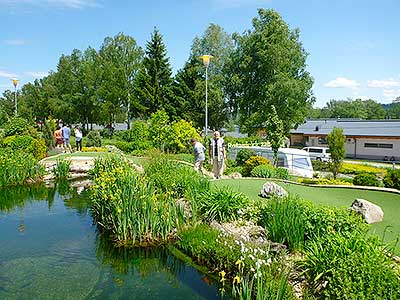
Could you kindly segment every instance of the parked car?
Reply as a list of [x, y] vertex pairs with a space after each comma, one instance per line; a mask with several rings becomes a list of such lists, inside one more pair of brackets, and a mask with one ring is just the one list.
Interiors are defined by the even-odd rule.
[[323, 147], [305, 147], [302, 149], [308, 152], [311, 159], [314, 159], [326, 162], [330, 160], [330, 152], [329, 148]]

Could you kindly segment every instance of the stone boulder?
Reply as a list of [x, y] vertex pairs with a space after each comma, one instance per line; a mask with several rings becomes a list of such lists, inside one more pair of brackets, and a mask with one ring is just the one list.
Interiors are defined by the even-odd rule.
[[380, 222], [383, 220], [383, 216], [384, 216], [383, 210], [379, 206], [368, 201], [363, 199], [356, 199], [352, 204], [350, 209], [362, 215], [362, 216], [366, 221], [369, 224]]
[[277, 184], [273, 182], [266, 182], [263, 186], [260, 192], [259, 196], [265, 198], [270, 198], [274, 196], [278, 196], [279, 198], [283, 198], [288, 196], [288, 195], [287, 191]]

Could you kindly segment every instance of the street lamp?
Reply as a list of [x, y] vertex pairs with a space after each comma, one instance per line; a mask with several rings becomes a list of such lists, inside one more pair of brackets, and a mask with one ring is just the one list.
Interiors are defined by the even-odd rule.
[[214, 56], [208, 55], [202, 55], [201, 58], [206, 69], [206, 85], [205, 89], [206, 93], [206, 97], [205, 114], [205, 137], [207, 137], [208, 133], [208, 90], [207, 86], [208, 76], [208, 68], [210, 61], [210, 59]]
[[13, 79], [12, 80], [15, 90], [14, 94], [15, 108], [15, 115], [19, 114], [18, 113], [17, 108], [17, 88], [18, 82], [19, 80], [15, 78]]

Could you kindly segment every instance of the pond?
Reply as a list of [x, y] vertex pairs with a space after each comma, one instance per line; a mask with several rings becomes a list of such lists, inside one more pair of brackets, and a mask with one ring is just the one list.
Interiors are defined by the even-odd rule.
[[220, 299], [217, 286], [211, 279], [177, 258], [164, 248], [152, 249], [135, 249], [115, 248], [106, 237], [99, 233], [90, 215], [88, 197], [88, 192], [84, 191], [79, 194], [76, 188], [72, 188], [62, 182], [56, 188], [50, 189], [43, 186], [10, 188], [0, 191], [0, 300], [11, 300], [37, 299], [44, 300], [69, 299], [73, 300], [122, 299]]

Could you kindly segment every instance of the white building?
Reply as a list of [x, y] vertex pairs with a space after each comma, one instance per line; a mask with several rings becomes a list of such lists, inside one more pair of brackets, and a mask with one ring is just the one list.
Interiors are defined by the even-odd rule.
[[327, 147], [326, 137], [331, 131], [333, 127], [343, 128], [343, 132], [346, 137], [346, 157], [351, 158], [368, 159], [397, 161], [400, 160], [400, 120], [365, 120], [343, 119], [319, 119], [315, 120], [308, 120], [296, 129], [291, 130], [291, 146], [318, 146]]

